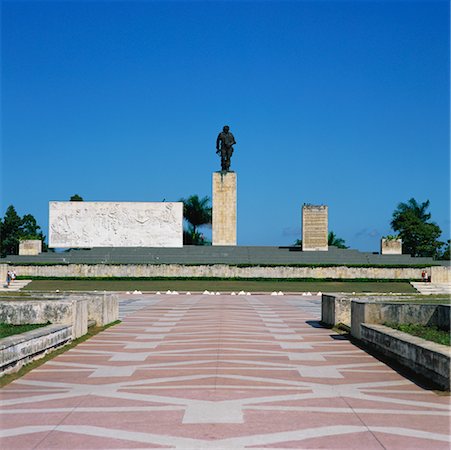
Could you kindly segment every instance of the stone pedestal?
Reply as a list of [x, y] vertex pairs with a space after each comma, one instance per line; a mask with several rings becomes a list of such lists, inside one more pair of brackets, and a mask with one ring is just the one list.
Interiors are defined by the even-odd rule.
[[402, 253], [402, 240], [400, 239], [390, 239], [382, 238], [381, 241], [381, 254], [386, 255], [401, 255]]
[[39, 255], [42, 251], [42, 241], [38, 239], [36, 240], [24, 240], [20, 241], [19, 246], [19, 255], [28, 255], [26, 256], [35, 255]]
[[212, 245], [231, 245], [236, 246], [237, 242], [236, 234], [237, 200], [237, 177], [235, 172], [214, 172], [213, 175], [212, 227]]
[[314, 205], [304, 204], [302, 210], [302, 251], [328, 251], [328, 207], [325, 205]]

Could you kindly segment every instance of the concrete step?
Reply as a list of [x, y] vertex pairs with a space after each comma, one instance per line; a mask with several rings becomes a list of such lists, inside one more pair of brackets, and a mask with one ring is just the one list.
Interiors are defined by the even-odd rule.
[[451, 283], [436, 283], [414, 282], [409, 283], [420, 293], [424, 295], [447, 294], [451, 294]]
[[12, 292], [21, 290], [24, 287], [29, 284], [33, 280], [15, 280], [11, 282], [9, 287], [4, 287], [7, 285], [3, 283], [0, 287], [0, 292]]

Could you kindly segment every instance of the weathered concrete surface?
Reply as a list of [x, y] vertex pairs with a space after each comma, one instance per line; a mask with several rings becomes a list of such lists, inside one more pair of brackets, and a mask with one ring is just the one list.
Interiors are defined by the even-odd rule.
[[24, 240], [20, 241], [19, 246], [19, 255], [39, 255], [42, 251], [42, 241], [38, 239], [39, 240]]
[[351, 297], [349, 296], [336, 294], [332, 295], [322, 294], [321, 311], [321, 321], [328, 326], [334, 326], [340, 323], [351, 327]]
[[315, 205], [305, 204], [302, 208], [302, 251], [328, 251], [328, 207], [325, 205]]
[[381, 254], [384, 255], [401, 255], [402, 253], [402, 240], [400, 239], [390, 239], [382, 238], [381, 241]]
[[367, 267], [293, 267], [285, 266], [269, 267], [259, 266], [241, 267], [223, 264], [205, 265], [155, 264], [60, 264], [56, 265], [39, 265], [31, 266], [9, 265], [13, 269], [17, 269], [22, 276], [89, 277], [207, 277], [230, 278], [307, 278], [340, 279], [388, 279], [407, 280], [418, 279], [421, 274], [421, 269], [415, 268], [389, 268]]
[[64, 248], [79, 247], [183, 247], [183, 203], [179, 202], [72, 202], [49, 202], [49, 247]]
[[87, 297], [88, 303], [88, 320], [94, 320], [97, 326], [103, 326], [118, 320], [119, 314], [118, 297], [114, 294], [92, 294]]
[[0, 320], [4, 319], [5, 323], [23, 324], [28, 323], [45, 323], [49, 321], [52, 323], [71, 323], [73, 311], [73, 303], [79, 302], [86, 303], [86, 314], [84, 314], [84, 306], [82, 306], [83, 314], [78, 318], [81, 320], [94, 321], [97, 326], [103, 326], [118, 320], [119, 316], [119, 308], [117, 295], [113, 293], [93, 293], [32, 293], [22, 296], [20, 300], [12, 298], [7, 301], [0, 302]]
[[450, 390], [450, 351], [449, 347], [425, 340], [382, 325], [370, 324], [361, 324], [361, 338], [363, 342], [371, 348], [384, 355], [394, 359], [403, 365], [426, 377], [438, 385], [443, 389]]
[[1, 289], [5, 284], [6, 286], [6, 280], [8, 268], [8, 264], [0, 264], [0, 285]]
[[71, 325], [72, 329], [72, 338], [74, 339], [86, 334], [88, 327], [88, 302], [87, 298], [75, 297], [70, 298], [63, 298], [32, 300], [16, 300], [0, 301], [0, 322], [12, 324], [37, 324], [49, 322], [53, 324], [62, 324]]
[[430, 269], [431, 282], [441, 284], [441, 283], [446, 284], [451, 283], [451, 267], [441, 266], [432, 266]]
[[236, 246], [237, 242], [237, 175], [233, 172], [214, 172], [212, 182], [213, 189], [212, 202], [212, 245], [216, 246], [219, 245], [231, 245]]
[[431, 326], [435, 326], [445, 330], [449, 330], [450, 322], [450, 305], [417, 304], [407, 303], [403, 304], [397, 303], [390, 303], [374, 302], [362, 300], [353, 300], [351, 303], [351, 334], [355, 337], [361, 339], [361, 324], [382, 324], [386, 322], [392, 322], [400, 324], [407, 323], [414, 323]]
[[0, 376], [9, 373], [17, 372], [25, 364], [44, 356], [49, 352], [66, 343], [72, 339], [72, 327], [69, 325], [48, 325], [48, 326], [17, 335], [11, 336], [6, 338], [0, 339]]

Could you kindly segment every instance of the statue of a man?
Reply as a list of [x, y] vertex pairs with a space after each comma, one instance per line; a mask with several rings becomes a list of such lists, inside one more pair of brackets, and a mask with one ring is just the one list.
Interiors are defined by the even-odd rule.
[[229, 171], [231, 157], [233, 153], [233, 146], [236, 142], [233, 135], [229, 130], [229, 126], [223, 126], [223, 131], [219, 133], [216, 142], [216, 153], [221, 156], [221, 171]]

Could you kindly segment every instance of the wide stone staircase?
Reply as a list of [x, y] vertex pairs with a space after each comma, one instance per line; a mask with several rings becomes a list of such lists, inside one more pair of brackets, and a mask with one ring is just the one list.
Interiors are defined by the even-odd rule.
[[422, 282], [411, 282], [410, 284], [420, 293], [424, 295], [447, 294], [451, 295], [451, 283], [444, 283]]
[[20, 290], [31, 282], [33, 280], [18, 280], [16, 279], [10, 283], [9, 287], [6, 287], [6, 283], [2, 283], [0, 286], [0, 292], [9, 292], [18, 291]]

